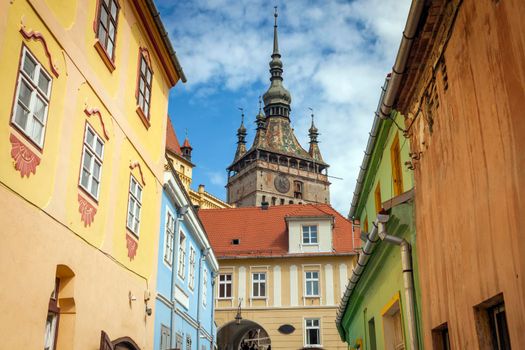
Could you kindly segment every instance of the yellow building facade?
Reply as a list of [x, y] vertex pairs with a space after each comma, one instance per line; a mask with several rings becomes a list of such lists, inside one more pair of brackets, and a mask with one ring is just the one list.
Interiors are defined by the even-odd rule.
[[201, 210], [199, 214], [219, 263], [219, 274], [216, 281], [215, 298], [215, 320], [218, 326], [217, 343], [220, 350], [230, 350], [253, 346], [257, 349], [299, 349], [306, 348], [347, 349], [337, 333], [335, 318], [338, 305], [353, 267], [360, 242], [359, 230], [327, 204], [307, 204], [263, 207], [253, 207]]
[[0, 2], [0, 73], [3, 77], [0, 110], [0, 204], [4, 209], [0, 215], [0, 276], [9, 288], [0, 288], [0, 302], [6, 311], [0, 321], [3, 349], [111, 349], [118, 346], [128, 349], [151, 349], [153, 342], [153, 321], [149, 291], [154, 291], [160, 206], [162, 189], [167, 106], [169, 91], [184, 75], [151, 0], [16, 0]]

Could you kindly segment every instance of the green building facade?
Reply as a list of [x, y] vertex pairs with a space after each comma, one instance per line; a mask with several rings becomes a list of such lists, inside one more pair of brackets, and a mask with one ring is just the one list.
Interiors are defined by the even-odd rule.
[[[348, 343], [350, 349], [384, 350], [395, 349], [422, 349], [420, 333], [421, 319], [419, 307], [420, 294], [418, 286], [415, 229], [413, 199], [413, 178], [411, 164], [409, 141], [402, 133], [405, 128], [403, 116], [393, 110], [388, 118], [383, 119], [376, 115], [352, 203], [349, 218], [360, 223], [365, 247], [368, 239], [371, 247], [367, 261], [358, 275], [355, 270], [347, 287], [346, 298], [342, 298], [336, 323], [341, 338]], [[394, 244], [368, 233], [373, 231], [378, 212], [389, 215], [385, 230], [399, 244]], [[408, 249], [406, 255], [411, 257], [412, 273], [402, 265], [402, 257], [401, 240]], [[406, 278], [410, 278], [414, 286], [412, 295], [407, 301]], [[410, 311], [409, 304], [414, 305]], [[410, 322], [412, 326], [412, 338], [411, 333]], [[365, 250], [359, 254], [366, 254]], [[352, 281], [356, 282], [352, 288]], [[410, 317], [411, 312], [415, 317]]]

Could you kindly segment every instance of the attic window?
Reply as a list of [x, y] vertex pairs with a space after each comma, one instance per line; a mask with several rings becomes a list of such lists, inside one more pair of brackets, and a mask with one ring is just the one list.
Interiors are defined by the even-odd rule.
[[240, 243], [240, 239], [236, 238], [238, 239], [232, 239], [232, 245], [239, 245]]

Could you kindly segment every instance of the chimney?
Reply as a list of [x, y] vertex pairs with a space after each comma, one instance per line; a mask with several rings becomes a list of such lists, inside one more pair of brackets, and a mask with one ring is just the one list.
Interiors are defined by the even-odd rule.
[[201, 184], [199, 184], [198, 189], [198, 193], [202, 194], [203, 193], [205, 192], [205, 185]]
[[269, 203], [265, 201], [263, 202], [261, 202], [261, 209], [264, 210], [268, 210], [269, 206]]

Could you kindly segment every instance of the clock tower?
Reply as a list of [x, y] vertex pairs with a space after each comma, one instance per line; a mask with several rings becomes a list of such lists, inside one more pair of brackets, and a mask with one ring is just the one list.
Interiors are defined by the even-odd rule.
[[277, 205], [311, 203], [330, 203], [329, 184], [327, 170], [329, 166], [322, 158], [318, 145], [318, 129], [315, 127], [313, 113], [311, 126], [309, 130], [310, 142], [309, 152], [305, 150], [299, 143], [290, 124], [291, 96], [283, 85], [283, 66], [278, 47], [277, 16], [277, 10], [274, 15], [275, 19], [273, 50], [270, 63], [270, 86], [263, 96], [264, 108], [260, 105], [259, 112], [256, 118], [256, 133], [252, 146], [247, 150], [246, 141], [247, 132], [244, 123], [244, 114], [242, 114], [241, 124], [237, 132], [238, 139], [236, 152], [232, 164], [228, 167], [227, 202], [238, 207], [258, 206], [265, 202], [271, 205]]

